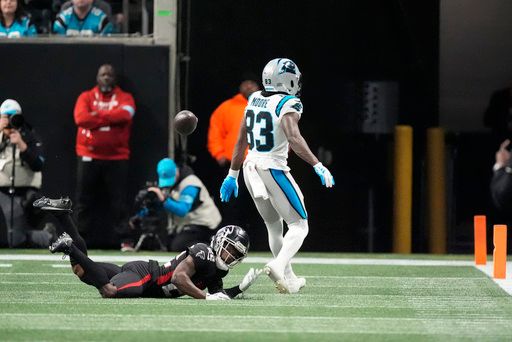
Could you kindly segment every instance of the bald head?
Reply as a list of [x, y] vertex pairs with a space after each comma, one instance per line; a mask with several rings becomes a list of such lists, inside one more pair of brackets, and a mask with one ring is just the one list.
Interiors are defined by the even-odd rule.
[[116, 75], [115, 70], [113, 66], [109, 64], [104, 64], [98, 69], [97, 78], [97, 84], [99, 88], [102, 93], [107, 93], [111, 92], [116, 85]]

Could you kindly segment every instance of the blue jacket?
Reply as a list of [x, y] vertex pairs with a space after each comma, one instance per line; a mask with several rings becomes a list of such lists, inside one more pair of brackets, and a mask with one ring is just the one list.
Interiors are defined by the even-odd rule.
[[71, 36], [82, 36], [105, 35], [113, 32], [113, 26], [109, 21], [108, 16], [100, 9], [98, 7], [92, 6], [88, 14], [81, 21], [73, 10], [73, 5], [65, 10], [59, 13], [53, 25], [53, 32], [57, 34]]
[[6, 27], [0, 22], [0, 38], [16, 38], [30, 36], [36, 36], [37, 32], [34, 25], [31, 22], [30, 18], [26, 17], [22, 17], [21, 20], [15, 20], [10, 27]]

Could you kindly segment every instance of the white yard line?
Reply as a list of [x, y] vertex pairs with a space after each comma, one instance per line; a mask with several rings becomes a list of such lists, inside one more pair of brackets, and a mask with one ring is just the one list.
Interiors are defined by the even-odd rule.
[[[375, 265], [398, 266], [473, 266], [487, 275], [505, 291], [512, 296], [512, 277], [509, 276], [505, 279], [494, 279], [493, 274], [492, 261], [483, 266], [475, 266], [474, 261], [470, 260], [439, 260], [417, 259], [381, 259], [363, 258], [359, 259], [349, 258], [326, 258], [304, 257], [298, 257], [293, 259], [293, 264], [313, 264], [336, 265]], [[167, 262], [172, 256], [154, 256], [138, 254], [131, 254], [122, 256], [108, 255], [92, 255], [91, 258], [96, 261], [111, 262], [126, 262], [136, 260], [147, 260], [151, 259], [161, 262]], [[1, 254], [0, 260], [15, 261], [62, 261], [62, 255], [18, 254]], [[248, 257], [242, 262], [250, 264], [264, 264], [271, 260], [267, 257]], [[69, 266], [67, 264], [52, 264], [51, 267], [59, 268]], [[512, 262], [507, 262], [507, 269], [512, 270]], [[0, 267], [11, 267], [13, 264], [0, 264]]]
[[[473, 261], [455, 260], [434, 260], [412, 259], [375, 259], [367, 258], [363, 259], [345, 258], [326, 258], [304, 257], [297, 257], [291, 261], [295, 264], [317, 264], [340, 265], [378, 265], [401, 266], [473, 266]], [[156, 256], [137, 254], [131, 254], [129, 255], [111, 255], [90, 255], [92, 260], [106, 262], [125, 262], [137, 260], [155, 260], [161, 262], [167, 262], [174, 256]], [[62, 255], [21, 254], [0, 254], [0, 260], [19, 261], [62, 261]], [[272, 260], [268, 257], [248, 257], [242, 262], [252, 264], [264, 264]]]

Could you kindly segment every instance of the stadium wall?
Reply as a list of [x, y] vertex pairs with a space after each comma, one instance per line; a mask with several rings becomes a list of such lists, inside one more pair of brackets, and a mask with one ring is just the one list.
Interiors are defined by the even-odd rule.
[[144, 185], [146, 180], [156, 180], [155, 166], [159, 159], [167, 155], [168, 135], [169, 47], [125, 44], [110, 41], [99, 43], [90, 40], [86, 43], [25, 43], [0, 42], [0, 99], [15, 98], [21, 105], [26, 119], [36, 130], [43, 140], [46, 159], [43, 180], [43, 193], [48, 196], [74, 195], [76, 171], [76, 161], [75, 146], [76, 128], [73, 118], [73, 111], [76, 100], [80, 93], [95, 86], [98, 67], [104, 63], [111, 63], [118, 70], [120, 86], [134, 95], [137, 109], [134, 119], [131, 142], [132, 153], [130, 163], [128, 198], [132, 199], [138, 189]]

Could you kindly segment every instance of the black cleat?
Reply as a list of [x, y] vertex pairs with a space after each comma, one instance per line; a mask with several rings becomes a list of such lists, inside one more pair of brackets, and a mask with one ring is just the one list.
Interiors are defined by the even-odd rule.
[[43, 210], [67, 212], [72, 213], [72, 201], [68, 197], [57, 199], [51, 199], [46, 197], [42, 197], [33, 202], [33, 206], [36, 208], [39, 208]]
[[71, 246], [73, 242], [72, 238], [66, 233], [63, 233], [49, 248], [50, 252], [54, 254], [54, 253], [61, 252], [67, 255], [69, 255]]

